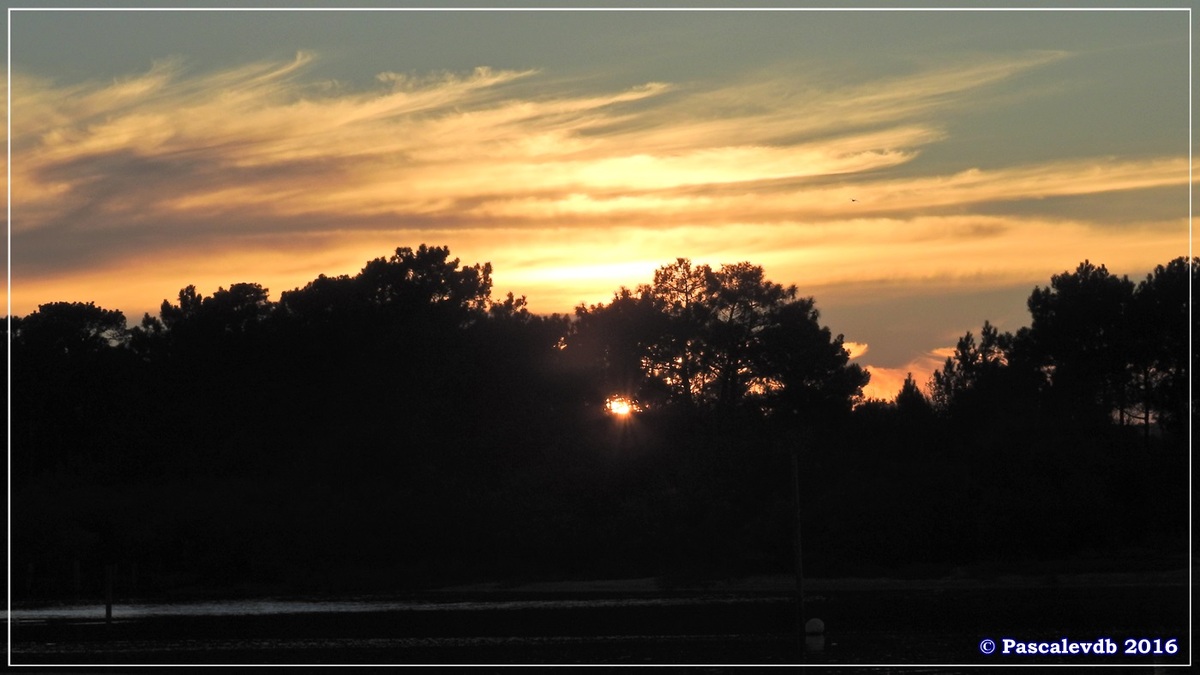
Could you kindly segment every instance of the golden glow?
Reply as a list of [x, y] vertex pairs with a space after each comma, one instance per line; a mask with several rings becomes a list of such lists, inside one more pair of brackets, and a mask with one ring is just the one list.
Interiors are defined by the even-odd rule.
[[843, 347], [848, 354], [850, 359], [853, 360], [865, 354], [869, 351], [869, 345], [865, 343], [861, 343], [850, 341], [843, 341]]
[[[921, 169], [916, 158], [948, 137], [943, 112], [992, 104], [981, 88], [1062, 59], [1061, 52], [1028, 52], [850, 85], [801, 73], [762, 72], [730, 82], [676, 84], [653, 82], [607, 91], [540, 89], [528, 95], [538, 70], [491, 70], [417, 76], [381, 73], [373, 90], [353, 90], [333, 82], [304, 81], [313, 54], [192, 76], [177, 59], [157, 62], [147, 72], [114, 81], [62, 85], [15, 71], [12, 77], [13, 313], [22, 315], [55, 300], [88, 300], [124, 311], [132, 322], [189, 283], [206, 292], [241, 281], [258, 282], [278, 296], [320, 275], [356, 274], [368, 259], [389, 255], [397, 246], [446, 245], [465, 263], [493, 262], [496, 294], [526, 295], [534, 312], [570, 312], [577, 304], [607, 301], [619, 287], [647, 283], [658, 266], [681, 256], [710, 265], [748, 260], [763, 266], [771, 280], [795, 285], [824, 305], [892, 293], [920, 297], [951, 285], [962, 290], [1039, 283], [1087, 258], [1120, 272], [1143, 273], [1187, 251], [1187, 215], [1172, 220], [1136, 218], [1116, 226], [1034, 207], [1047, 197], [1107, 195], [1188, 183], [1186, 157], [1065, 157], [1054, 162], [981, 168], [970, 162], [933, 171]], [[871, 395], [892, 397], [909, 369], [922, 384], [931, 371], [923, 356], [899, 369], [863, 363], [866, 347], [847, 335], [846, 347], [872, 374]], [[996, 216], [995, 204], [1024, 205], [1021, 216]]]
[[[876, 298], [882, 294], [935, 295], [952, 286], [963, 291], [1018, 284], [1046, 284], [1050, 274], [1073, 268], [1084, 258], [1103, 262], [1116, 273], [1139, 274], [1187, 251], [1187, 223], [1149, 223], [1140, 229], [1092, 228], [1083, 223], [950, 216], [946, 217], [843, 222], [809, 227], [802, 224], [647, 229], [587, 227], [566, 233], [558, 230], [426, 229], [295, 234], [266, 248], [227, 249], [216, 242], [52, 274], [14, 271], [13, 312], [22, 316], [41, 303], [86, 297], [105, 307], [123, 309], [129, 317], [157, 311], [159, 303], [190, 283], [200, 288], [253, 280], [272, 290], [273, 300], [283, 291], [302, 286], [319, 275], [356, 274], [369, 259], [390, 254], [397, 245], [444, 244], [465, 263], [492, 261], [496, 292], [526, 295], [534, 312], [569, 312], [580, 303], [607, 302], [621, 285], [631, 288], [651, 280], [656, 267], [689, 253], [695, 265], [747, 260], [763, 265], [770, 279], [799, 285], [802, 294], [815, 296], [820, 306]], [[989, 224], [1001, 229], [982, 233]]]
[[641, 409], [634, 401], [624, 396], [612, 396], [606, 399], [605, 406], [606, 410], [611, 414], [621, 418], [627, 417]]
[[901, 389], [908, 374], [912, 374], [914, 380], [925, 394], [929, 394], [927, 385], [934, 371], [940, 369], [942, 362], [935, 363], [925, 358], [920, 358], [904, 366], [897, 368], [891, 368], [875, 366], [865, 367], [871, 376], [870, 382], [863, 388], [863, 397], [873, 399], [878, 399], [888, 401], [893, 400]]

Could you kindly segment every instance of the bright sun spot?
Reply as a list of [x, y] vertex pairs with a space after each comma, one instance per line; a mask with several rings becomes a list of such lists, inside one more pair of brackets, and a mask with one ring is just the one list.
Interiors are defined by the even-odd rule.
[[605, 406], [609, 413], [622, 417], [627, 416], [636, 410], [636, 406], [630, 399], [620, 396], [613, 396], [606, 399]]

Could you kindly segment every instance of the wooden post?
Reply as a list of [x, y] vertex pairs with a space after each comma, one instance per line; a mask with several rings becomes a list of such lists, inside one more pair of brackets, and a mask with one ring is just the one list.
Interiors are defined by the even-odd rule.
[[106, 607], [105, 618], [106, 624], [111, 624], [112, 618], [113, 591], [116, 568], [116, 564], [107, 564], [105, 567], [105, 587]]
[[798, 639], [803, 639], [805, 634], [804, 613], [804, 595], [802, 549], [801, 528], [801, 513], [799, 459], [798, 460], [799, 449], [795, 448], [791, 453], [792, 483], [795, 510], [794, 529], [794, 558], [795, 590], [797, 601], [797, 609], [796, 628]]

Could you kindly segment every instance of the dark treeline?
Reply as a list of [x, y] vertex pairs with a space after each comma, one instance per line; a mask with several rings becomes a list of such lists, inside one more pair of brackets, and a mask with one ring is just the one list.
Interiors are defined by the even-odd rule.
[[[893, 401], [862, 400], [869, 374], [850, 362], [840, 336], [821, 326], [814, 300], [764, 278], [762, 268], [744, 262], [715, 269], [680, 259], [659, 269], [652, 282], [566, 316], [533, 314], [520, 297], [493, 298], [490, 264], [463, 266], [444, 248], [419, 247], [370, 261], [357, 276], [321, 277], [272, 301], [257, 283], [238, 283], [204, 298], [191, 286], [130, 329], [122, 312], [77, 302], [52, 303], [10, 321], [13, 592], [20, 598], [95, 593], [105, 564], [117, 564], [127, 593], [395, 591], [474, 581], [658, 576], [666, 584], [791, 571], [793, 519], [790, 455], [799, 452], [806, 570], [815, 575], [947, 574], [954, 568], [1069, 560], [1095, 566], [1176, 564], [1186, 554], [1189, 399], [1188, 294], [1198, 278], [1186, 259], [1173, 260], [1136, 284], [1085, 262], [1030, 294], [1031, 325], [1011, 335], [984, 323], [978, 337], [968, 332], [924, 395], [911, 377]], [[618, 397], [635, 409], [624, 417], [605, 408]]]

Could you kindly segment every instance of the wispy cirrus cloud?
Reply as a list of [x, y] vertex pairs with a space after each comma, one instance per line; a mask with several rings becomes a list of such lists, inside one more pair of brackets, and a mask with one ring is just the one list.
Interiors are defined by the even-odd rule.
[[[479, 68], [463, 73], [382, 74], [366, 89], [306, 77], [315, 56], [304, 53], [287, 62], [262, 62], [216, 72], [193, 72], [183, 60], [162, 60], [143, 73], [114, 81], [61, 84], [15, 72], [11, 83], [14, 310], [22, 314], [51, 299], [89, 299], [137, 313], [183, 285], [254, 280], [281, 292], [323, 273], [355, 272], [363, 261], [403, 244], [445, 243], [467, 260], [492, 260], [503, 289], [528, 294], [541, 311], [562, 311], [580, 302], [602, 300], [619, 285], [646, 281], [655, 266], [682, 254], [712, 264], [748, 259], [765, 265], [772, 278], [818, 288], [876, 278], [917, 280], [981, 275], [1008, 278], [1083, 252], [1144, 250], [1157, 263], [1175, 240], [1177, 223], [1151, 222], [1098, 234], [1081, 219], [1038, 217], [1003, 219], [972, 211], [975, 205], [1180, 185], [1188, 179], [1185, 158], [1066, 157], [1051, 163], [981, 169], [968, 164], [946, 174], [919, 171], [921, 153], [948, 138], [941, 118], [953, 110], [986, 104], [988, 88], [1067, 56], [1035, 51], [852, 84], [767, 71], [732, 82], [660, 82], [602, 91], [548, 78], [538, 71]], [[155, 298], [140, 295], [157, 283]]]

